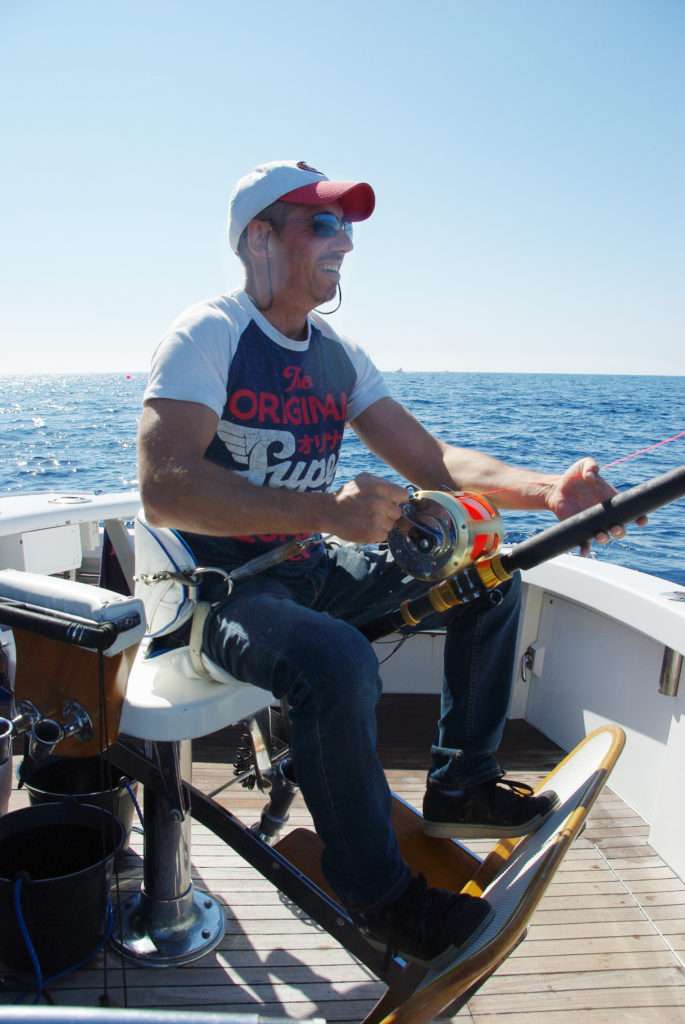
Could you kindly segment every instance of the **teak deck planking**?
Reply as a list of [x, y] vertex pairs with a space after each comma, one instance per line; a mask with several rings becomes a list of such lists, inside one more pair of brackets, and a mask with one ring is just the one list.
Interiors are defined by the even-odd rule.
[[[527, 937], [454, 1019], [482, 1024], [641, 1024], [685, 1022], [685, 885], [647, 844], [648, 825], [608, 789], [604, 791], [590, 816], [588, 826], [567, 857], [534, 916]], [[185, 968], [142, 968], [108, 953], [107, 985], [111, 1001], [121, 1006], [198, 1009], [359, 1022], [384, 991], [384, 986], [329, 936], [304, 918], [278, 891], [207, 830], [193, 824], [193, 875], [195, 883], [220, 898], [226, 907], [227, 933], [217, 949]], [[534, 783], [548, 766], [541, 761], [559, 759], [544, 737], [527, 727], [512, 725], [507, 735], [527, 743], [528, 751], [510, 746], [502, 761], [522, 779]], [[391, 788], [415, 806], [420, 806], [426, 775], [405, 743], [399, 751], [384, 741], [381, 729], [381, 749]], [[104, 977], [102, 956], [94, 964], [53, 986], [49, 992], [57, 1005], [99, 1005]], [[230, 770], [210, 746], [198, 744], [192, 781], [205, 791], [212, 791], [230, 779]], [[217, 797], [248, 823], [257, 819], [264, 799], [261, 794], [233, 786]], [[120, 886], [137, 886], [141, 873], [142, 837], [134, 832], [130, 852], [121, 859]], [[288, 828], [312, 823], [298, 796]], [[481, 856], [493, 846], [491, 840], [467, 844]], [[13, 794], [13, 809], [27, 802], [24, 792]], [[540, 772], [521, 772], [520, 764], [540, 766]], [[14, 999], [0, 993], [0, 1004]]]

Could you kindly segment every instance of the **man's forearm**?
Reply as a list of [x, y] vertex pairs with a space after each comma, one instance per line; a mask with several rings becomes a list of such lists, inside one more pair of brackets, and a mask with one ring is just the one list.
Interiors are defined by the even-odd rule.
[[168, 459], [157, 464], [154, 468], [141, 465], [141, 495], [147, 518], [152, 524], [216, 536], [237, 536], [258, 533], [296, 533], [326, 531], [331, 513], [332, 495], [316, 493], [306, 494], [290, 490], [256, 486], [241, 476], [206, 459], [186, 464]]
[[[495, 504], [503, 508], [520, 509], [542, 509], [547, 507], [547, 499], [552, 485], [558, 481], [558, 475], [547, 474], [530, 469], [510, 466], [482, 452], [442, 444], [444, 468], [449, 479], [439, 482], [443, 484], [451, 484], [458, 490], [472, 490], [492, 497]], [[437, 481], [433, 486], [440, 486]]]
[[364, 444], [408, 481], [425, 489], [438, 489], [442, 487], [491, 493], [495, 503], [507, 508], [543, 508], [552, 485], [558, 482], [558, 476], [510, 466], [482, 452], [445, 444], [428, 431], [403, 406], [387, 397], [373, 404], [352, 423], [353, 427]]

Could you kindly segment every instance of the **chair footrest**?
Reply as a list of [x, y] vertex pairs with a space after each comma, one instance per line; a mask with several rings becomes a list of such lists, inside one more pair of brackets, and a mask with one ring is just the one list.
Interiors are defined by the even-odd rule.
[[[473, 876], [480, 866], [480, 859], [460, 844], [450, 839], [437, 839], [424, 835], [422, 828], [422, 816], [412, 807], [393, 794], [392, 820], [403, 857], [415, 874], [422, 873], [430, 884], [458, 893]], [[325, 892], [337, 900], [338, 898], [328, 885], [321, 867], [322, 841], [314, 832], [305, 828], [297, 828], [275, 844], [275, 849], [292, 863]]]

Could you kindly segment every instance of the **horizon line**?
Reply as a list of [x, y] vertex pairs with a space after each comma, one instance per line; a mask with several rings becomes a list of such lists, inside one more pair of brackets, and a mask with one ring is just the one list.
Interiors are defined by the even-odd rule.
[[[580, 370], [576, 371], [546, 370], [515, 371], [505, 370], [461, 370], [439, 369], [428, 370], [406, 369], [400, 367], [395, 369], [379, 369], [382, 374], [427, 375], [446, 374], [468, 376], [565, 376], [573, 377], [582, 376], [678, 378], [685, 378], [685, 372], [663, 373], [638, 371], [618, 373], [598, 370]], [[147, 376], [150, 370], [49, 370], [38, 372], [34, 370], [28, 371], [9, 370], [0, 373], [0, 379], [14, 377], [59, 377], [110, 376], [134, 377]]]

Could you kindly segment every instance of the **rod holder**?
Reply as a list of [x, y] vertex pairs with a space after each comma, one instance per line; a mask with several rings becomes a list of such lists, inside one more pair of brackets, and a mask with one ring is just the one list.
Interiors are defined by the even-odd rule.
[[41, 719], [42, 715], [36, 706], [29, 699], [24, 699], [16, 702], [15, 708], [17, 713], [10, 719], [11, 723], [13, 736], [18, 736], [33, 730], [35, 724]]
[[65, 719], [62, 723], [53, 718], [43, 716], [38, 708], [29, 700], [21, 700], [16, 703], [16, 716], [8, 720], [11, 728], [11, 736], [17, 736], [29, 732], [29, 756], [37, 761], [41, 761], [52, 755], [57, 744], [73, 735], [84, 742], [92, 738], [93, 732], [92, 720], [83, 707], [76, 701], [68, 700], [64, 702], [62, 710]]
[[40, 718], [34, 724], [30, 732], [29, 747], [29, 754], [32, 760], [38, 762], [46, 760], [53, 752], [56, 746], [64, 737], [64, 730], [61, 724], [52, 718]]
[[678, 696], [681, 673], [683, 664], [683, 655], [669, 647], [665, 647], [659, 680], [658, 693], [665, 696], [674, 697]]
[[10, 758], [12, 751], [12, 747], [13, 729], [12, 722], [9, 718], [0, 717], [0, 765], [2, 765]]

